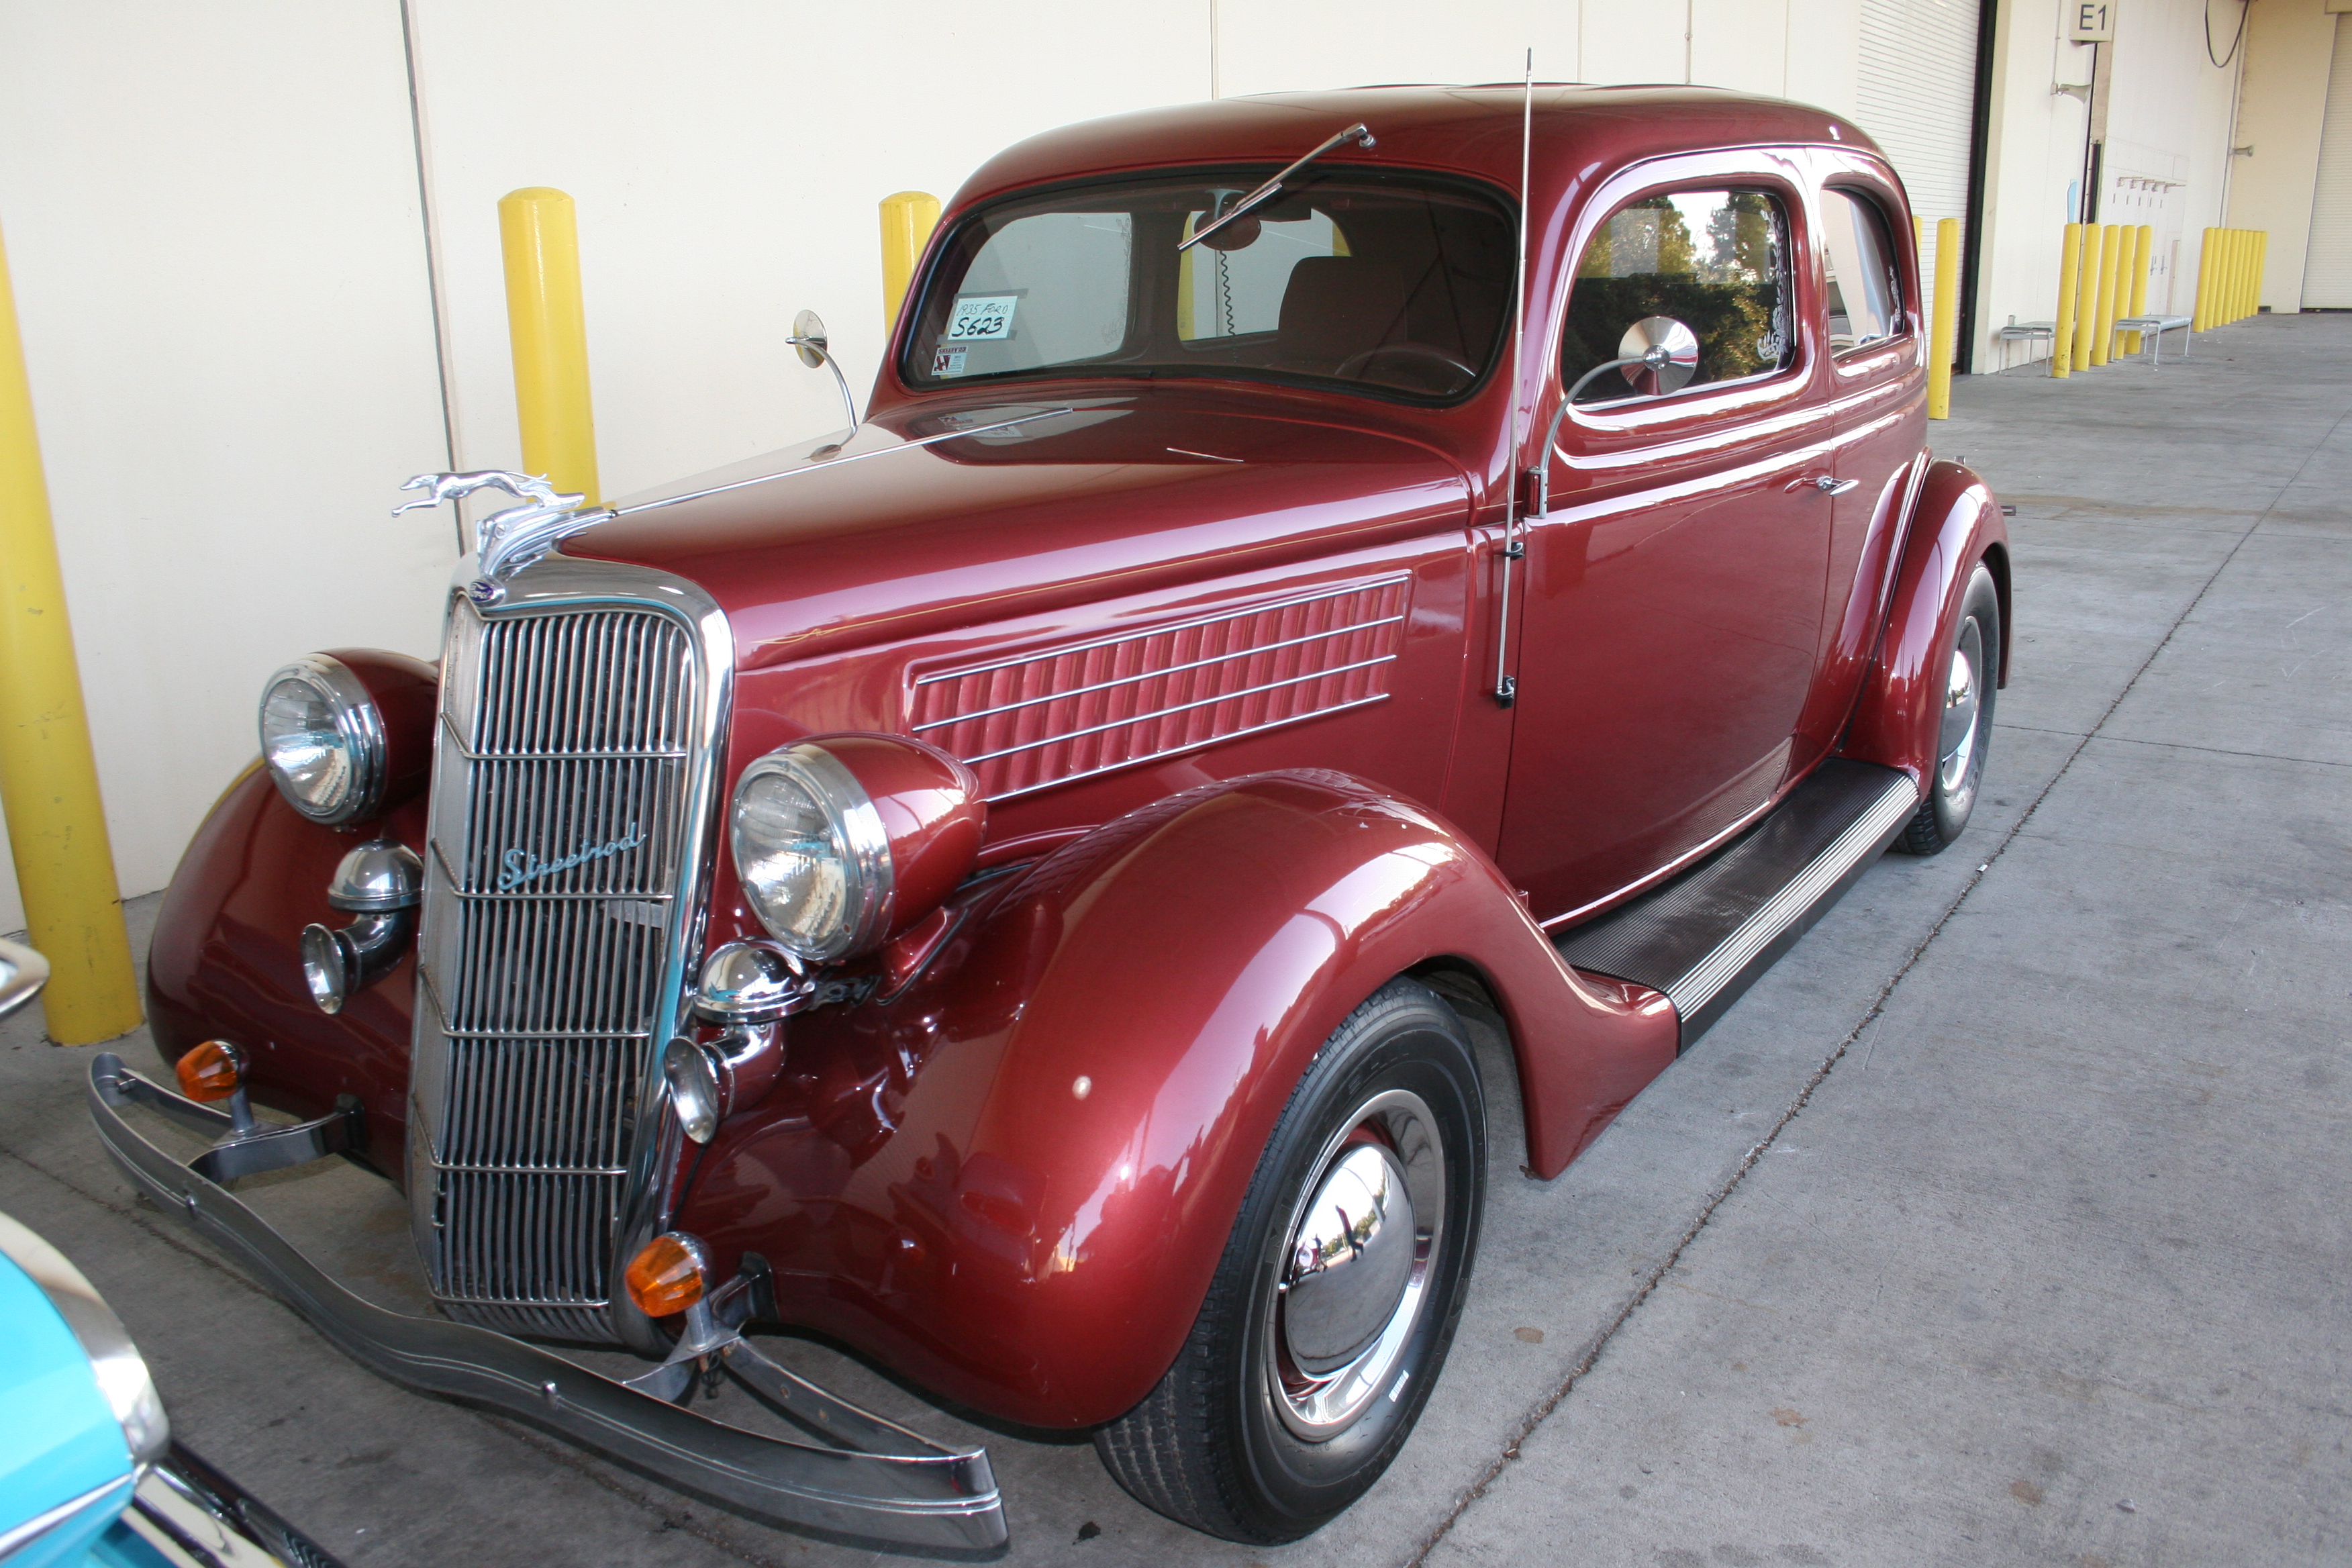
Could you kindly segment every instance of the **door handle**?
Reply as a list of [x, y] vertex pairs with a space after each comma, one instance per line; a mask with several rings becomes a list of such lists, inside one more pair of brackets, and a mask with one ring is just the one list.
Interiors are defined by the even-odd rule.
[[1815, 478], [1812, 482], [1818, 489], [1830, 496], [1842, 496], [1858, 487], [1861, 481], [1856, 478], [1849, 478], [1843, 480], [1825, 475]]

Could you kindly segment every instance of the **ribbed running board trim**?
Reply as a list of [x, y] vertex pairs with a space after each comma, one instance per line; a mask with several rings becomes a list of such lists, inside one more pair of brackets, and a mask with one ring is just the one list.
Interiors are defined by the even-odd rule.
[[1685, 1049], [1842, 895], [1900, 830], [1917, 805], [1916, 786], [1896, 770], [1838, 760], [1822, 765], [1753, 830], [1678, 880], [1558, 940], [1563, 958], [1579, 969], [1635, 982], [1665, 994], [1675, 1008]]

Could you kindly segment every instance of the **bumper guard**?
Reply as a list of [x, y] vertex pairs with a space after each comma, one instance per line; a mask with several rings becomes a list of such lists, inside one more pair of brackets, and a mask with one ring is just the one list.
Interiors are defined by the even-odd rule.
[[[104, 1051], [92, 1060], [87, 1105], [106, 1150], [142, 1189], [252, 1271], [347, 1354], [395, 1383], [484, 1406], [540, 1427], [671, 1485], [770, 1521], [895, 1544], [965, 1552], [990, 1552], [1008, 1540], [1001, 1500], [985, 1449], [950, 1449], [828, 1394], [734, 1336], [713, 1352], [719, 1364], [764, 1404], [838, 1447], [774, 1438], [720, 1423], [581, 1366], [555, 1352], [484, 1328], [394, 1312], [362, 1300], [310, 1263], [215, 1179], [299, 1164], [344, 1148], [341, 1114], [297, 1128], [264, 1128], [247, 1143], [273, 1145], [226, 1159], [222, 1151], [237, 1148], [229, 1116], [157, 1086]], [[184, 1164], [144, 1139], [119, 1112], [125, 1104], [144, 1105], [222, 1142]]]

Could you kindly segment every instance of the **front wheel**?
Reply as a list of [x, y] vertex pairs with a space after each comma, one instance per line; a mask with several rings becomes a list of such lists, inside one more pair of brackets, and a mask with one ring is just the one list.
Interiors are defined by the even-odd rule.
[[1486, 1148], [1484, 1099], [1472, 1047], [1453, 1010], [1424, 986], [1400, 979], [1370, 997], [1329, 1037], [1296, 1089], [1265, 1149], [1192, 1331], [1162, 1381], [1135, 1410], [1096, 1433], [1097, 1450], [1116, 1479], [1146, 1505], [1189, 1526], [1228, 1540], [1265, 1545], [1298, 1539], [1339, 1514], [1375, 1482], [1404, 1443], [1440, 1371], [1464, 1303], [1483, 1205]]
[[1948, 653], [1937, 758], [1926, 796], [1895, 844], [1906, 852], [1923, 857], [1938, 853], [1958, 838], [1973, 810], [1990, 747], [2000, 644], [1999, 596], [1990, 570], [1980, 562], [1974, 569], [1965, 592], [1952, 647]]

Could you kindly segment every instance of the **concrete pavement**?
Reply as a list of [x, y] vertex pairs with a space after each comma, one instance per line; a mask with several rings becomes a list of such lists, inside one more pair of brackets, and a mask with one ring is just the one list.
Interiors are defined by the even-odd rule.
[[[2260, 318], [2201, 336], [2189, 362], [2115, 366], [2058, 384], [2027, 373], [1961, 382], [1937, 448], [1968, 457], [2018, 509], [2016, 658], [1978, 817], [1958, 847], [1929, 862], [1891, 855], [1570, 1171], [1549, 1184], [1526, 1179], [1504, 1058], [1486, 1042], [1496, 1100], [1489, 1215], [1472, 1299], [1444, 1379], [1400, 1463], [1360, 1507], [1306, 1542], [1274, 1552], [1231, 1548], [1158, 1520], [1118, 1491], [1086, 1446], [985, 1432], [827, 1351], [794, 1351], [810, 1371], [929, 1432], [990, 1443], [1023, 1563], [2334, 1563], [2347, 1560], [2347, 1253], [2346, 1122], [2352, 1076], [2352, 317]], [[62, 1245], [108, 1295], [147, 1352], [179, 1432], [352, 1563], [811, 1563], [871, 1560], [872, 1552], [761, 1529], [500, 1421], [400, 1391], [362, 1371], [131, 1194], [98, 1152], [79, 1104], [88, 1054], [39, 1044], [37, 1014], [0, 1028], [0, 1206]], [[379, 1183], [345, 1170], [268, 1185], [258, 1205], [381, 1300], [415, 1299], [402, 1206]]]

